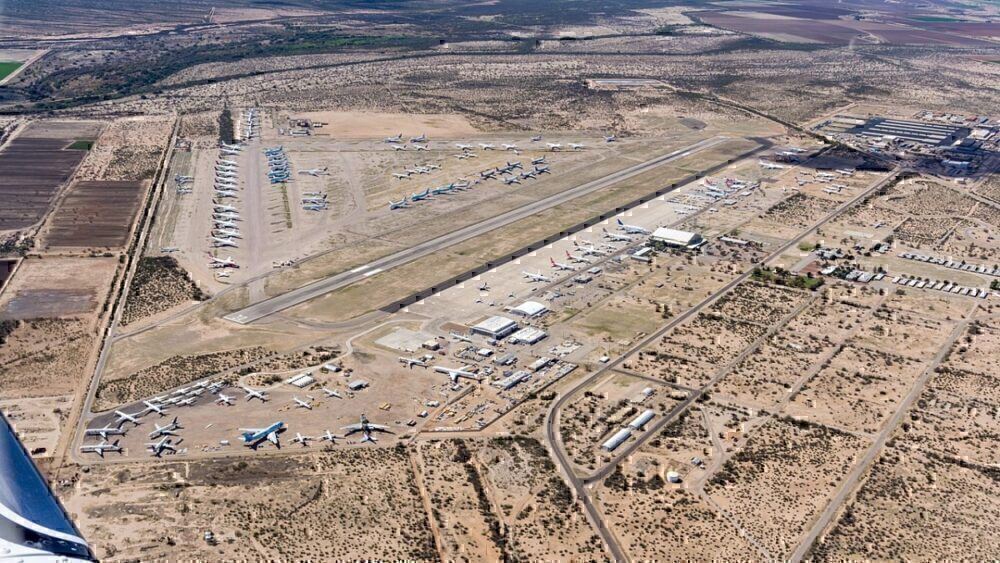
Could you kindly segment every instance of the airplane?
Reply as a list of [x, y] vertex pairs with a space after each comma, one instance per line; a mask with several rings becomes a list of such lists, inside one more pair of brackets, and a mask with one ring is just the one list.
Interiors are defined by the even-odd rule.
[[454, 338], [458, 341], [462, 341], [464, 342], [471, 343], [472, 341], [469, 337], [459, 334], [455, 332], [450, 332], [450, 336]]
[[336, 390], [332, 390], [325, 387], [321, 389], [328, 397], [342, 398], [341, 394]]
[[508, 185], [513, 184], [521, 184], [520, 179], [516, 176], [510, 176], [506, 177], [501, 178], [503, 179], [504, 184]]
[[505, 150], [511, 151], [509, 150], [517, 151], [519, 147], [515, 144], [502, 144], [502, 145], [504, 149]]
[[486, 171], [481, 171], [479, 176], [483, 179], [492, 179], [496, 177], [496, 171], [494, 170], [490, 170]]
[[223, 230], [217, 229], [213, 231], [213, 235], [222, 237], [231, 238], [242, 238], [240, 232], [237, 230]]
[[307, 442], [309, 440], [313, 440], [316, 438], [309, 436], [305, 436], [300, 433], [296, 433], [296, 437], [292, 439], [292, 443], [298, 443], [305, 447], [308, 445]]
[[125, 429], [121, 428], [120, 422], [118, 426], [107, 426], [99, 428], [89, 428], [85, 430], [85, 436], [100, 436], [105, 442], [109, 435], [125, 435], [126, 431]]
[[487, 281], [486, 283], [485, 281], [478, 287], [479, 291], [489, 291], [490, 288]]
[[570, 271], [574, 271], [576, 269], [572, 266], [564, 263], [555, 262], [554, 259], [550, 258], [550, 262], [552, 267], [560, 270]]
[[176, 430], [183, 428], [179, 423], [177, 417], [174, 417], [172, 421], [164, 426], [154, 423], [155, 429], [148, 435], [150, 439], [154, 439], [160, 437], [169, 435], [176, 436]]
[[427, 363], [422, 360], [413, 358], [399, 357], [399, 361], [407, 366], [408, 368], [412, 368], [414, 365], [422, 367], [427, 367]]
[[293, 401], [295, 402], [297, 407], [299, 407], [304, 408], [308, 410], [312, 410], [312, 405], [308, 402], [300, 399], [294, 396]]
[[600, 250], [595, 247], [590, 243], [580, 244], [574, 242], [574, 246], [576, 246], [584, 255], [603, 256], [607, 254], [607, 253]]
[[215, 402], [221, 404], [228, 405], [226, 406], [231, 406], [234, 399], [234, 397], [219, 393], [218, 397]]
[[759, 160], [759, 165], [766, 169], [770, 170], [779, 169], [784, 169], [785, 167], [776, 163]]
[[360, 442], [373, 442], [377, 441], [372, 433], [375, 432], [391, 432], [387, 426], [374, 424], [370, 423], [363, 413], [359, 423], [343, 427], [342, 429], [347, 430], [345, 433], [345, 437], [358, 432], [363, 432], [364, 436]]
[[531, 273], [524, 270], [522, 273], [524, 277], [528, 278], [530, 282], [543, 282], [547, 283], [552, 281], [550, 277], [545, 276], [540, 273]]
[[427, 151], [428, 149], [427, 145], [422, 145], [414, 143], [414, 144], [411, 145], [415, 151]]
[[533, 172], [536, 174], [550, 174], [550, 167], [546, 166], [535, 166]]
[[480, 143], [479, 145], [481, 148], [481, 150], [494, 150], [495, 146], [493, 144], [487, 143]]
[[234, 150], [238, 151], [242, 149], [241, 145], [237, 144], [228, 144], [224, 142], [220, 142], [220, 146], [226, 149], [230, 150]]
[[538, 135], [531, 137], [531, 141], [533, 142], [537, 142], [542, 140], [542, 136], [541, 135]]
[[411, 138], [410, 141], [412, 143], [426, 143], [428, 139], [426, 135], [422, 133], [422, 134], [416, 137]]
[[161, 416], [165, 416], [166, 410], [162, 406], [152, 403], [148, 401], [142, 401], [146, 408], [143, 412], [155, 412]]
[[531, 160], [531, 164], [534, 165], [542, 164], [546, 163], [546, 158], [547, 157], [543, 156], [541, 157], [535, 158]]
[[531, 179], [536, 178], [538, 172], [533, 170], [527, 172], [523, 172], [518, 175], [519, 178], [524, 179]]
[[467, 151], [465, 150], [470, 150], [472, 149], [472, 145], [457, 143], [454, 145], [460, 150]]
[[440, 366], [433, 366], [434, 371], [448, 375], [453, 383], [457, 383], [457, 381], [460, 377], [465, 378], [472, 379], [478, 382], [480, 379], [480, 375], [468, 371], [470, 366], [466, 366], [462, 368], [448, 368]]
[[224, 212], [234, 212], [238, 211], [236, 207], [231, 205], [226, 204], [214, 203], [213, 207], [215, 211]]
[[169, 437], [163, 437], [162, 439], [156, 442], [146, 444], [147, 448], [154, 457], [161, 457], [164, 451], [176, 452], [176, 446], [172, 444]]
[[562, 149], [562, 145], [559, 143], [546, 143], [546, 144], [552, 152], [553, 151], [557, 151]]
[[585, 148], [585, 144], [569, 143], [570, 148], [575, 151], [578, 150]]
[[324, 203], [323, 205], [319, 204], [307, 204], [303, 205], [303, 209], [309, 211], [321, 211], [327, 209], [327, 207]]
[[213, 247], [226, 247], [239, 248], [238, 244], [233, 240], [229, 238], [225, 238], [211, 237], [213, 240]]
[[620, 218], [617, 221], [619, 228], [628, 234], [648, 234], [651, 232], [649, 230], [642, 227], [637, 226], [633, 225], [629, 225], [622, 222]]
[[328, 430], [325, 431], [325, 432], [320, 438], [321, 441], [329, 441], [332, 445], [334, 442], [336, 440], [334, 439], [338, 437], [334, 435]]
[[383, 142], [392, 144], [395, 143], [400, 143], [402, 140], [402, 133], [399, 133], [399, 134], [393, 137], [387, 137], [383, 139]]
[[260, 399], [262, 402], [266, 402], [268, 399], [266, 392], [262, 391], [257, 391], [245, 386], [241, 386], [242, 390], [246, 393], [246, 397], [247, 401], [248, 401], [254, 398]]
[[236, 156], [240, 154], [240, 151], [236, 149], [231, 149], [223, 148], [221, 149], [220, 150], [220, 155], [232, 156]]
[[572, 255], [566, 250], [566, 256], [572, 263], [591, 264], [592, 262], [584, 257], [580, 257]]
[[110, 444], [105, 440], [98, 444], [88, 445], [82, 445], [79, 450], [83, 453], [95, 453], [103, 458], [105, 453], [109, 451], [114, 452], [121, 453], [122, 449], [118, 440]]
[[[195, 397], [190, 397], [180, 400], [175, 403], [178, 406], [191, 406], [196, 402], [197, 398]], [[222, 277], [226, 277], [225, 275]]]
[[284, 431], [284, 422], [278, 421], [265, 428], [254, 429], [252, 428], [240, 428], [241, 433], [240, 438], [246, 446], [255, 449], [265, 440], [269, 441], [280, 449], [280, 444], [278, 436], [279, 432]]
[[523, 167], [520, 161], [518, 161], [511, 163], [509, 160], [507, 163], [507, 168], [508, 170], [517, 169], [522, 169], [523, 171]]
[[212, 262], [208, 265], [212, 268], [239, 268], [238, 264], [230, 257], [223, 259], [211, 257]]
[[430, 189], [428, 188], [422, 192], [414, 193], [410, 195], [410, 200], [415, 202], [430, 198]]
[[632, 236], [616, 233], [610, 232], [602, 228], [605, 237], [613, 241], [620, 242], [630, 242], [634, 240]]
[[391, 144], [390, 146], [393, 150], [398, 151], [405, 151], [406, 147], [402, 145], [395, 144]]
[[304, 174], [314, 176], [327, 175], [328, 173], [327, 171], [328, 167], [324, 167], [320, 169], [312, 169], [300, 170], [298, 174]]
[[407, 197], [404, 196], [404, 198], [396, 202], [389, 200], [388, 204], [390, 210], [393, 210], [408, 207], [408, 202]]
[[193, 176], [187, 176], [181, 175], [177, 174], [179, 175], [175, 175], [175, 181], [179, 183], [186, 183], [191, 182], [194, 180]]
[[238, 193], [234, 191], [219, 190], [215, 190], [215, 197], [220, 199], [231, 198], [238, 198]]
[[283, 146], [278, 145], [280, 146], [272, 147], [266, 147], [263, 149], [265, 153], [271, 154], [283, 152], [284, 151]]
[[410, 173], [406, 172], [404, 173], [394, 173], [393, 176], [398, 179], [409, 179], [410, 175]]
[[612, 135], [604, 136], [604, 138], [605, 142], [609, 143], [618, 141], [617, 140], [617, 138], [616, 134], [610, 134]]

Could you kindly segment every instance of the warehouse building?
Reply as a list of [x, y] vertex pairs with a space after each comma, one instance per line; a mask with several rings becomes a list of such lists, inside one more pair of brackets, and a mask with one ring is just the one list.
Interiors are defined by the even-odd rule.
[[890, 139], [899, 139], [931, 146], [940, 146], [951, 145], [969, 135], [971, 131], [969, 128], [943, 124], [875, 117], [849, 132], [857, 135]]
[[501, 316], [492, 316], [470, 328], [474, 334], [480, 334], [488, 337], [494, 340], [499, 340], [503, 338], [517, 330], [518, 326], [514, 320]]
[[678, 230], [664, 227], [659, 227], [650, 235], [650, 244], [655, 248], [665, 247], [670, 248], [681, 248], [694, 249], [699, 247], [706, 242], [702, 236], [696, 233]]
[[547, 334], [546, 332], [540, 329], [528, 326], [512, 334], [509, 340], [512, 344], [523, 344], [532, 345], [546, 338]]
[[510, 313], [527, 318], [534, 318], [541, 317], [550, 311], [544, 304], [534, 301], [527, 301], [517, 306], [510, 309]]
[[647, 409], [633, 419], [628, 425], [630, 429], [638, 430], [642, 428], [655, 416], [655, 412], [651, 409]]
[[628, 427], [625, 427], [620, 430], [603, 443], [601, 448], [609, 452], [613, 451], [623, 443], [630, 437], [632, 429]]

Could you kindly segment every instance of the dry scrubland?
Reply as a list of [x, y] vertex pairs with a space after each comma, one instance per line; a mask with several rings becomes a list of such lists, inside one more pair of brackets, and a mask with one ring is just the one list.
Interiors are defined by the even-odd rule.
[[476, 441], [472, 440], [429, 443], [420, 447], [421, 471], [436, 527], [442, 539], [445, 560], [479, 561], [488, 559], [515, 560], [537, 559], [550, 560], [588, 560], [605, 557], [600, 542], [542, 444], [532, 438], [517, 437]]
[[[96, 547], [99, 557], [110, 559], [172, 559], [183, 553], [184, 558], [207, 560], [259, 560], [399, 559], [432, 560], [437, 558], [427, 516], [418, 492], [408, 450], [401, 447], [353, 449], [296, 456], [270, 456], [252, 459], [172, 463], [89, 466], [75, 476], [78, 486], [57, 490], [69, 512], [79, 515], [83, 534]], [[210, 547], [201, 536], [212, 530], [219, 545]]]
[[133, 118], [119, 119], [108, 124], [92, 147], [77, 173], [76, 179], [86, 181], [139, 181], [151, 179], [154, 173], [160, 157], [166, 146], [174, 121], [173, 117], [152, 115]]
[[202, 300], [206, 298], [204, 294], [172, 257], [142, 257], [132, 280], [121, 316], [120, 324], [125, 326], [170, 309], [181, 304]]
[[76, 385], [82, 375], [80, 367], [81, 359], [88, 357], [96, 340], [90, 322], [72, 318], [55, 319], [35, 319], [24, 321], [13, 321], [16, 325], [4, 342], [0, 342], [0, 393], [4, 398], [45, 396], [73, 393], [76, 389]]

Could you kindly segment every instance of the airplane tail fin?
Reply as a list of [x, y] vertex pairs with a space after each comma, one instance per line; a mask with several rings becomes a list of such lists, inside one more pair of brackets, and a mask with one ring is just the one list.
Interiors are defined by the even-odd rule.
[[618, 225], [624, 225], [624, 224], [620, 218], [618, 219], [617, 220]]

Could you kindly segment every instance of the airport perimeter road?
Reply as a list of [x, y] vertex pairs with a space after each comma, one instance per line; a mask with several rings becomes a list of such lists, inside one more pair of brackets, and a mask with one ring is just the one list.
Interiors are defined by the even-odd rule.
[[[604, 478], [624, 459], [643, 445], [647, 438], [655, 435], [678, 414], [704, 393], [707, 386], [691, 394], [667, 414], [651, 425], [640, 438], [623, 449], [607, 464], [584, 480], [577, 476], [560, 441], [558, 429], [559, 412], [568, 401], [582, 390], [613, 370], [634, 354], [653, 343], [675, 327], [695, 315], [751, 276], [753, 269], [749, 269], [711, 295], [669, 322], [593, 373], [559, 396], [550, 407], [545, 420], [544, 437], [560, 468], [567, 476], [578, 497], [582, 500], [588, 516], [611, 553], [615, 561], [627, 560], [616, 540], [606, 526], [586, 491], [586, 483], [594, 483]], [[767, 263], [795, 246], [808, 235], [896, 178], [903, 170], [897, 170], [846, 202], [763, 259], [760, 264]]]
[[717, 136], [621, 170], [598, 179], [531, 203], [477, 223], [429, 240], [353, 269], [309, 284], [281, 295], [267, 299], [225, 316], [227, 320], [241, 324], [247, 324], [357, 282], [376, 274], [405, 264], [435, 252], [505, 226], [636, 176], [656, 167], [714, 146], [731, 138], [723, 136]]

